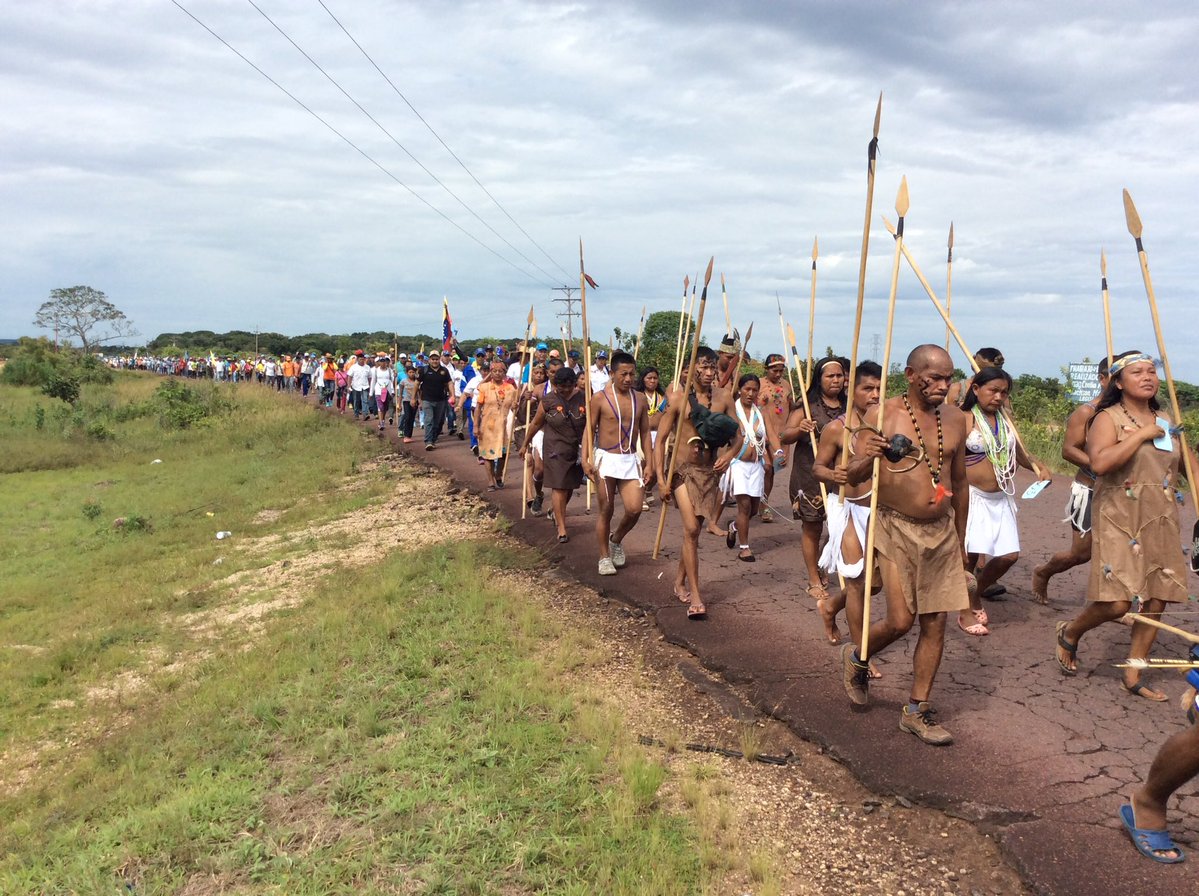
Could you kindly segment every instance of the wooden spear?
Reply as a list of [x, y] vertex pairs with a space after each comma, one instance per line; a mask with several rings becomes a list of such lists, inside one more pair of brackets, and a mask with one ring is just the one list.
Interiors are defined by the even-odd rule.
[[[931, 300], [944, 321], [948, 330], [956, 341], [960, 349], [968, 360], [973, 373], [978, 373], [980, 367], [961, 335], [949, 316], [947, 309], [938, 298], [920, 269], [906, 244], [897, 239], [897, 251], [901, 251], [904, 258]], [[1005, 410], [1000, 411], [1021, 449], [1031, 459], [1032, 455], [1028, 452], [1012, 419]], [[886, 230], [896, 237], [896, 228], [884, 216], [883, 220]]]
[[803, 383], [803, 377], [802, 372], [794, 370], [795, 364], [789, 359], [788, 348], [787, 327], [781, 307], [781, 302], [776, 290], [776, 303], [778, 307], [778, 311], [781, 335], [783, 339], [784, 355], [788, 377], [788, 382], [792, 389], [792, 400], [797, 387], [794, 380], [798, 378], [801, 388]]
[[747, 355], [747, 348], [753, 332], [753, 322], [751, 321], [743, 344], [739, 353], [731, 382], [731, 389], [735, 392], [737, 387], [737, 383], [740, 377], [740, 371], [744, 357]]
[[[528, 315], [525, 334], [525, 344], [521, 356], [521, 370], [517, 381], [524, 379], [525, 363], [523, 359], [527, 351], [530, 362], [532, 356], [529, 350], [529, 343], [535, 330], [535, 322], [533, 306], [530, 306], [530, 310]], [[512, 431], [508, 433], [507, 447], [505, 451], [503, 467], [499, 478], [501, 482], [506, 481], [506, 477], [511, 449], [515, 433], [515, 412], [513, 412], [513, 424]], [[524, 486], [522, 483], [522, 504]], [[530, 369], [530, 381], [531, 379], [531, 367]], [[522, 519], [525, 517], [522, 512]], [[520, 384], [518, 381], [518, 389]]]
[[[864, 304], [865, 282], [867, 263], [878, 146], [878, 138], [881, 120], [882, 93], [880, 92], [873, 128], [873, 136], [868, 146], [868, 165], [867, 192], [859, 271], [855, 320], [852, 344], [850, 369], [847, 373], [847, 391], [850, 405], [854, 394], [860, 335]], [[843, 433], [841, 459], [842, 466], [848, 464], [851, 436], [848, 426]], [[839, 491], [840, 499], [844, 502], [846, 498], [846, 486], [842, 485]], [[889, 372], [884, 369], [883, 374], [884, 382]]]
[[[586, 300], [587, 277], [584, 266], [583, 242], [580, 236], [579, 242], [580, 272], [581, 320], [583, 333], [583, 369], [585, 404], [586, 443], [594, 444], [594, 437], [591, 404], [592, 395], [590, 380], [591, 355]], [[592, 484], [588, 476], [586, 492], [586, 511], [590, 513]], [[588, 463], [594, 463], [594, 456], [588, 456]]]
[[810, 382], [814, 363], [813, 349], [814, 327], [814, 321], [816, 298], [817, 274], [818, 238], [814, 238], [812, 253], [811, 276], [811, 287], [809, 307], [809, 325], [805, 382]]
[[1183, 638], [1193, 644], [1199, 644], [1199, 636], [1168, 624], [1164, 623], [1157, 619], [1137, 613], [1127, 613], [1127, 617], [1137, 622], [1146, 624], [1171, 633]]
[[643, 308], [633, 355], [634, 361], [637, 361], [642, 342], [645, 325], [646, 315], [646, 306], [643, 305]]
[[[531, 447], [526, 450], [524, 460], [522, 464], [522, 499], [521, 518], [525, 520], [530, 495], [530, 479], [529, 470], [533, 463]], [[524, 421], [524, 439], [527, 446], [532, 417], [533, 396], [532, 391], [532, 352], [529, 356], [528, 396], [526, 403], [526, 415]], [[535, 318], [532, 322], [526, 346], [530, 345], [536, 339], [537, 329], [537, 323]], [[507, 456], [505, 462], [505, 471], [507, 466]]]
[[[882, 364], [883, 376], [880, 385], [879, 410], [879, 428], [883, 429], [888, 376], [899, 273], [902, 255], [904, 219], [909, 207], [908, 188], [905, 175], [901, 180], [895, 206], [898, 217], [895, 249], [889, 296], [887, 324]], [[866, 537], [863, 624], [858, 658], [865, 663], [869, 657], [869, 639], [872, 583], [874, 566], [873, 562], [877, 515], [881, 458], [875, 456], [872, 467], [870, 506]], [[849, 404], [851, 408], [854, 394], [850, 393]]]
[[726, 325], [725, 334], [732, 334], [733, 331], [724, 274], [722, 272], [720, 277], [721, 281], [721, 287], [723, 304], [726, 321]]
[[[682, 449], [679, 443], [682, 421], [687, 405], [689, 395], [695, 379], [696, 358], [702, 329], [707, 293], [714, 266], [714, 257], [711, 257], [704, 278], [704, 287], [700, 300], [696, 327], [691, 343], [690, 360], [688, 366], [688, 375], [679, 399], [681, 404], [676, 415], [673, 437], [674, 445], [665, 481], [667, 488], [671, 488], [678, 456]], [[658, 525], [652, 559], [658, 559], [664, 529], [667, 510], [666, 502], [662, 502], [662, 509]]]
[[[951, 221], [948, 239], [947, 266], [946, 309], [947, 315], [951, 311], [952, 305], [952, 269], [953, 261], [954, 227]], [[948, 353], [950, 349], [951, 334], [948, 323], [946, 327], [945, 344], [945, 349]]]
[[1106, 260], [1105, 253], [1101, 248], [1101, 291], [1103, 306], [1107, 356], [1109, 371], [1114, 357], [1109, 291], [1106, 273]]
[[676, 347], [674, 357], [674, 375], [671, 382], [676, 383], [679, 376], [679, 363], [682, 351], [682, 343], [684, 328], [684, 324], [687, 314], [687, 305], [688, 289], [690, 285], [690, 280], [689, 276], [685, 276], [684, 281], [684, 285], [680, 309], [680, 314], [678, 332], [676, 336]]
[[[1192, 507], [1199, 509], [1199, 485], [1196, 481], [1185, 432], [1182, 428], [1182, 415], [1164, 341], [1155, 294], [1142, 241], [1142, 224], [1129, 192], [1125, 188], [1123, 195], [1128, 230], [1134, 238], [1143, 279], [1150, 308], [1159, 353], [1165, 376], [1175, 424], [1179, 429], [1178, 434], [1185, 473], [1192, 499]], [[1192, 536], [1199, 536], [1199, 521]]]
[[567, 364], [569, 360], [569, 349], [565, 326], [560, 324], [560, 331], [563, 350], [563, 363]]

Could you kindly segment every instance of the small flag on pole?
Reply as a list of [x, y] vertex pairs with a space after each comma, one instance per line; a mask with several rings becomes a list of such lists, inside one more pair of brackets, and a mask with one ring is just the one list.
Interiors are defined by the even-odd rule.
[[443, 296], [443, 352], [451, 352], [453, 348], [454, 337], [453, 334], [452, 322], [448, 308], [448, 298]]

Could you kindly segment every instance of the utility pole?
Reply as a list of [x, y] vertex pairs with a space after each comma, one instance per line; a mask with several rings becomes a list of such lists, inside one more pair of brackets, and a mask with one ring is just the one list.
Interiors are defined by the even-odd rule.
[[[879, 358], [881, 351], [881, 338], [880, 334], [876, 333], [872, 335], [872, 358]], [[883, 372], [884, 377], [888, 376], [888, 371]]]
[[566, 310], [557, 314], [558, 318], [565, 318], [568, 343], [573, 345], [573, 319], [582, 317], [580, 312], [576, 311], [574, 294], [578, 291], [578, 287], [563, 286], [552, 288], [552, 291], [562, 292], [564, 297], [552, 299], [557, 303], [565, 303]]
[[254, 352], [256, 362], [259, 355], [259, 327], [260, 326], [256, 325], [255, 334], [255, 348]]

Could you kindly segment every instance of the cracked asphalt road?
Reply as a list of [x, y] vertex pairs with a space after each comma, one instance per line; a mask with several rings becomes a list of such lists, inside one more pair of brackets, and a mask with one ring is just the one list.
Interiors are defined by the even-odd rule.
[[[1023, 556], [1005, 578], [1007, 599], [987, 603], [993, 634], [980, 639], [961, 633], [950, 618], [944, 657], [932, 697], [941, 722], [955, 735], [954, 746], [935, 749], [898, 730], [898, 716], [909, 685], [914, 632], [878, 656], [884, 678], [871, 686], [871, 705], [864, 711], [852, 711], [840, 684], [837, 648], [825, 644], [815, 604], [806, 594], [798, 527], [787, 518], [752, 528], [757, 564], [740, 563], [714, 535], [701, 537], [701, 568], [709, 619], [690, 622], [670, 589], [681, 533], [674, 510], [669, 512], [661, 559], [650, 559], [659, 510], [656, 503], [625, 542], [629, 565], [614, 577], [597, 576], [593, 516], [586, 516], [581, 495], [570, 504], [570, 544], [557, 545], [552, 525], [542, 517], [520, 521], [519, 467], [514, 463], [508, 489], [486, 494], [512, 522], [511, 531], [588, 586], [652, 613], [665, 638], [690, 650], [705, 667], [749, 688], [758, 709], [782, 720], [805, 739], [821, 744], [877, 793], [897, 795], [985, 825], [1034, 891], [1055, 896], [1155, 893], [1161, 896], [1195, 896], [1199, 888], [1199, 782], [1191, 782], [1170, 804], [1171, 831], [1192, 858], [1179, 866], [1160, 866], [1137, 855], [1119, 823], [1117, 809], [1145, 773], [1160, 743], [1187, 723], [1177, 704], [1185, 685], [1170, 673], [1156, 673], [1151, 681], [1172, 696], [1165, 704], [1125, 695], [1114, 663], [1126, 656], [1130, 629], [1112, 623], [1091, 633], [1081, 644], [1077, 677], [1062, 677], [1054, 659], [1054, 621], [1072, 616], [1085, 600], [1086, 566], [1053, 578], [1048, 608], [1030, 601], [1031, 568], [1068, 545], [1069, 531], [1061, 521], [1069, 481], [1061, 476], [1036, 501], [1019, 501]], [[460, 485], [482, 493], [486, 477], [463, 442], [442, 439], [436, 452], [410, 452], [452, 474]], [[1181, 640], [1162, 632], [1153, 656], [1181, 657]], [[1192, 602], [1166, 618], [1183, 628], [1199, 629]], [[1186, 511], [1184, 532], [1195, 516]]]

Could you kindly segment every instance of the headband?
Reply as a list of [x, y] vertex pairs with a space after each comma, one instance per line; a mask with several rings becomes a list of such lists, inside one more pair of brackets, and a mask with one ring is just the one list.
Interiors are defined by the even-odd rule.
[[1156, 367], [1156, 363], [1150, 355], [1143, 353], [1139, 353], [1124, 357], [1112, 363], [1109, 368], [1109, 375], [1113, 377], [1117, 375], [1128, 366], [1135, 363], [1148, 362], [1152, 364]]

